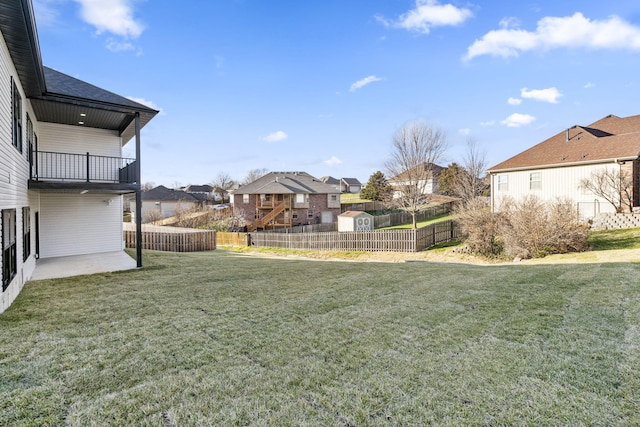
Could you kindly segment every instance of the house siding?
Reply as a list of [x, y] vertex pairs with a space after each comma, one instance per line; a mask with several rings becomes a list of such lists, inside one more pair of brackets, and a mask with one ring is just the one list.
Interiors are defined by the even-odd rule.
[[[34, 232], [30, 233], [32, 237], [31, 255], [25, 262], [23, 254], [23, 242], [22, 227], [23, 221], [22, 207], [31, 207], [32, 231], [33, 231], [33, 217], [35, 210], [31, 203], [37, 202], [37, 196], [30, 200], [27, 182], [29, 174], [28, 155], [28, 148], [26, 136], [26, 117], [28, 113], [34, 123], [34, 130], [37, 130], [37, 124], [29, 102], [26, 97], [6, 45], [4, 38], [0, 36], [0, 160], [0, 211], [6, 209], [15, 209], [16, 215], [16, 274], [13, 278], [4, 292], [0, 292], [0, 313], [4, 311], [15, 299], [23, 287], [25, 281], [30, 278], [35, 267], [34, 246]], [[11, 81], [12, 77], [22, 98], [23, 147], [21, 152], [13, 145], [12, 128]], [[0, 271], [2, 271], [2, 260], [0, 256]]]
[[[528, 195], [535, 195], [546, 201], [552, 201], [558, 199], [569, 199], [576, 203], [576, 207], [581, 218], [586, 219], [591, 218], [600, 213], [616, 212], [613, 206], [604, 199], [580, 188], [581, 179], [589, 178], [593, 172], [604, 169], [616, 169], [620, 166], [615, 163], [602, 164], [582, 165], [577, 166], [502, 172], [495, 172], [491, 174], [492, 198], [492, 206], [495, 211], [499, 211], [504, 199], [508, 197], [518, 200]], [[540, 189], [530, 189], [530, 173], [540, 173]], [[498, 190], [498, 180], [500, 176], [507, 176], [508, 186], [507, 190]]]
[[99, 194], [43, 193], [40, 197], [40, 257], [45, 258], [117, 251], [122, 250], [122, 196], [110, 194]]
[[92, 155], [117, 157], [121, 157], [121, 140], [116, 131], [111, 131], [107, 130], [49, 123], [42, 123], [39, 125], [38, 138], [38, 151], [46, 151], [79, 154], [85, 154], [88, 152]]

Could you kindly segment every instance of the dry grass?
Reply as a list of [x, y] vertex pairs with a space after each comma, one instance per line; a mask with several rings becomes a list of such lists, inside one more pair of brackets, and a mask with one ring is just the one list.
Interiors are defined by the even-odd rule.
[[638, 406], [640, 393], [640, 263], [606, 263], [482, 266], [431, 263], [315, 262], [304, 259], [254, 257], [226, 250], [204, 253], [178, 254], [146, 252], [143, 270], [28, 283], [14, 305], [0, 317], [0, 425], [100, 426], [105, 425], [180, 426], [184, 425], [333, 426], [434, 425], [639, 425]]

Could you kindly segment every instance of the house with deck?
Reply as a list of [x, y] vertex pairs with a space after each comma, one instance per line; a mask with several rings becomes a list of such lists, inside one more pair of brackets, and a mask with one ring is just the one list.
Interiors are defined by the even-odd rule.
[[546, 201], [562, 198], [574, 201], [579, 215], [584, 219], [592, 218], [601, 213], [613, 213], [617, 210], [606, 199], [584, 188], [580, 183], [586, 179], [592, 179], [594, 173], [611, 172], [610, 176], [628, 176], [632, 182], [628, 191], [631, 207], [640, 207], [640, 115], [622, 118], [614, 115], [609, 115], [586, 126], [575, 125], [564, 130], [528, 149], [488, 169], [490, 177], [492, 209], [498, 210], [505, 197], [516, 199], [529, 195], [535, 195]]
[[340, 196], [340, 190], [332, 185], [324, 183], [305, 172], [271, 172], [246, 185], [240, 186], [233, 194], [233, 200], [234, 209], [244, 217], [249, 231], [287, 228], [300, 225], [337, 222], [337, 216], [341, 213]]
[[[122, 228], [123, 194], [134, 193], [140, 196], [140, 130], [159, 112], [146, 106], [44, 66], [42, 61], [31, 0], [1, 1], [0, 14], [0, 136], [0, 199], [2, 285], [0, 295], [0, 313], [9, 306], [40, 264], [48, 260], [95, 254], [114, 254], [131, 268], [141, 265], [141, 251], [138, 250], [136, 262], [123, 251], [123, 233]], [[136, 144], [135, 158], [123, 158], [122, 146], [131, 140]], [[107, 264], [105, 272], [112, 270]]]

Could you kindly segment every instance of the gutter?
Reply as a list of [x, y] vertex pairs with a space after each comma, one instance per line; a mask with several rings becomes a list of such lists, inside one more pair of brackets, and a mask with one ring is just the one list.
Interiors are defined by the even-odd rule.
[[495, 169], [491, 169], [487, 171], [490, 175], [492, 175], [497, 173], [510, 172], [544, 169], [588, 165], [599, 164], [614, 163], [618, 163], [624, 161], [631, 161], [636, 160], [640, 158], [640, 154], [635, 156], [621, 157], [605, 159], [601, 159], [588, 161], [573, 162], [560, 164], [540, 165], [528, 166], [515, 168]]

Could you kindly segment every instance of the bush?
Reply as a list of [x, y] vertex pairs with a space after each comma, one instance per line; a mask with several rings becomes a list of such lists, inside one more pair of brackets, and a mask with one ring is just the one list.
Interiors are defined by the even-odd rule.
[[456, 207], [456, 211], [462, 232], [466, 237], [465, 243], [471, 252], [486, 256], [492, 256], [499, 255], [503, 249], [502, 244], [498, 238], [498, 231], [500, 219], [500, 215], [492, 212], [488, 203], [485, 199], [479, 198], [474, 198]]
[[467, 203], [459, 217], [463, 232], [467, 235], [467, 244], [472, 251], [484, 255], [494, 255], [503, 254], [509, 257], [529, 258], [543, 257], [549, 254], [583, 251], [588, 248], [588, 240], [589, 225], [580, 221], [573, 203], [567, 200], [558, 200], [546, 203], [534, 196], [528, 196], [518, 201], [509, 198], [502, 201], [500, 213], [493, 213], [477, 202]]

